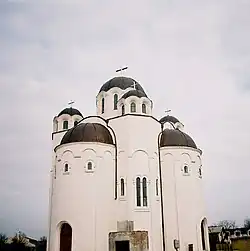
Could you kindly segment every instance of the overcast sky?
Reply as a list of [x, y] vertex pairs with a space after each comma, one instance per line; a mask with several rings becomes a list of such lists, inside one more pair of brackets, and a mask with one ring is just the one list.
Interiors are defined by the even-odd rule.
[[0, 0], [0, 100], [1, 113], [0, 148], [1, 153], [0, 198], [0, 231], [11, 235], [18, 229], [31, 236], [47, 235], [49, 171], [51, 167], [51, 137], [53, 117], [66, 107], [69, 100], [76, 100], [75, 106], [85, 115], [95, 114], [95, 97], [103, 83], [115, 76], [115, 70], [120, 66], [129, 66], [126, 76], [132, 76], [141, 84], [154, 103], [154, 115], [158, 118], [164, 115], [165, 110], [172, 109], [171, 113], [183, 122], [186, 130], [195, 140], [198, 146], [203, 150], [204, 188], [209, 224], [225, 219], [234, 220], [240, 225], [246, 216], [250, 216], [250, 198], [249, 194], [250, 170], [249, 160], [250, 142], [250, 15], [250, 1], [232, 0], [189, 1], [183, 0], [134, 1], [102, 0], [81, 1], [85, 4], [51, 4], [48, 0], [29, 4], [24, 0], [6, 1]]

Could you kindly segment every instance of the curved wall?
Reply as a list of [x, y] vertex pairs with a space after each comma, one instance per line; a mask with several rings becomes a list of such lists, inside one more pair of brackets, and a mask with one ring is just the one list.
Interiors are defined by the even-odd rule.
[[[200, 151], [191, 148], [181, 147], [166, 147], [161, 148], [162, 174], [163, 186], [165, 229], [167, 250], [171, 250], [173, 247], [173, 241], [176, 239], [180, 241], [180, 250], [188, 250], [188, 245], [193, 244], [194, 250], [202, 250], [201, 233], [201, 223], [205, 216], [202, 186], [202, 177], [200, 174], [201, 163], [200, 158]], [[208, 242], [208, 234], [206, 238]]]
[[[60, 223], [67, 222], [72, 228], [72, 250], [99, 250], [103, 249], [108, 251], [107, 233], [116, 230], [116, 220], [107, 216], [113, 215], [115, 207], [114, 203], [114, 183], [109, 181], [114, 181], [114, 146], [100, 143], [73, 143], [58, 147], [56, 151], [56, 159], [52, 189], [53, 189], [51, 203], [52, 209], [50, 241], [50, 250], [59, 251]], [[88, 169], [88, 162], [92, 162], [92, 170]]]

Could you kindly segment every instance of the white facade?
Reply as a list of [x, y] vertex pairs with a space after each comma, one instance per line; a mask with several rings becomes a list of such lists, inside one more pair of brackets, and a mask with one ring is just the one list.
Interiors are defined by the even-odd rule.
[[[50, 204], [48, 251], [75, 251], [132, 250], [169, 251], [174, 250], [174, 241], [179, 243], [179, 251], [198, 250], [209, 250], [208, 233], [202, 192], [201, 151], [195, 147], [190, 147], [176, 141], [178, 145], [167, 145], [160, 140], [166, 130], [179, 132], [178, 128], [184, 131], [183, 125], [179, 122], [175, 123], [167, 122], [163, 125], [152, 116], [152, 101], [142, 94], [137, 92], [131, 87], [127, 87], [120, 79], [116, 77], [117, 85], [101, 91], [97, 96], [97, 116], [84, 119], [79, 115], [62, 114], [54, 119], [60, 125], [54, 129], [53, 137], [53, 159], [51, 173]], [[132, 240], [131, 233], [140, 234], [145, 233], [146, 237], [139, 243]], [[62, 227], [64, 223], [70, 224], [72, 236], [63, 232]], [[129, 241], [129, 249], [119, 247], [115, 240], [123, 241]], [[103, 142], [108, 136], [103, 137], [103, 126], [111, 136], [112, 143]], [[68, 130], [61, 131], [63, 121], [66, 117], [70, 122]], [[76, 139], [78, 129], [86, 130]], [[132, 95], [122, 98], [129, 90]], [[76, 119], [81, 122], [73, 126]], [[130, 104], [135, 102], [136, 110]]]

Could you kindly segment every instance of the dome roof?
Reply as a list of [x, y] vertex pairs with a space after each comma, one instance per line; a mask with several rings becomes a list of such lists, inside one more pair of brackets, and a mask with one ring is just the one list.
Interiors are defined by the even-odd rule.
[[101, 88], [99, 92], [104, 91], [106, 92], [110, 90], [111, 88], [116, 87], [120, 88], [120, 89], [124, 90], [128, 88], [133, 86], [135, 82], [135, 87], [136, 89], [141, 91], [141, 92], [145, 93], [143, 89], [139, 83], [133, 79], [132, 78], [124, 77], [114, 77], [105, 83]]
[[143, 97], [147, 97], [147, 95], [143, 92], [139, 90], [134, 90], [136, 89], [132, 90], [131, 90], [125, 93], [121, 98], [124, 98], [125, 99], [131, 96], [135, 96], [139, 98]]
[[173, 116], [172, 116], [166, 115], [168, 116], [165, 116], [158, 121], [163, 124], [167, 122], [171, 122], [175, 124], [175, 123], [180, 122], [178, 119]]
[[83, 117], [83, 116], [80, 111], [74, 108], [70, 107], [71, 108], [66, 108], [59, 113], [58, 116], [58, 117], [64, 114], [67, 114], [71, 116], [75, 115], [79, 115], [79, 116]]
[[197, 149], [197, 147], [195, 143], [191, 137], [185, 133], [177, 129], [165, 129], [162, 134], [160, 140], [160, 147], [171, 146], [178, 146], [191, 147]]
[[109, 144], [113, 144], [113, 140], [111, 135], [109, 131], [106, 127], [101, 124], [97, 123], [81, 123], [76, 126], [70, 129], [63, 137], [61, 141], [61, 145], [64, 144], [76, 142], [97, 142]]

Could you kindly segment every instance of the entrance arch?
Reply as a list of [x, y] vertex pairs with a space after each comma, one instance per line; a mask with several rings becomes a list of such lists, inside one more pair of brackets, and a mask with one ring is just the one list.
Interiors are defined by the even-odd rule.
[[61, 226], [60, 233], [60, 251], [71, 251], [72, 249], [72, 230], [71, 226], [67, 223], [63, 223]]

